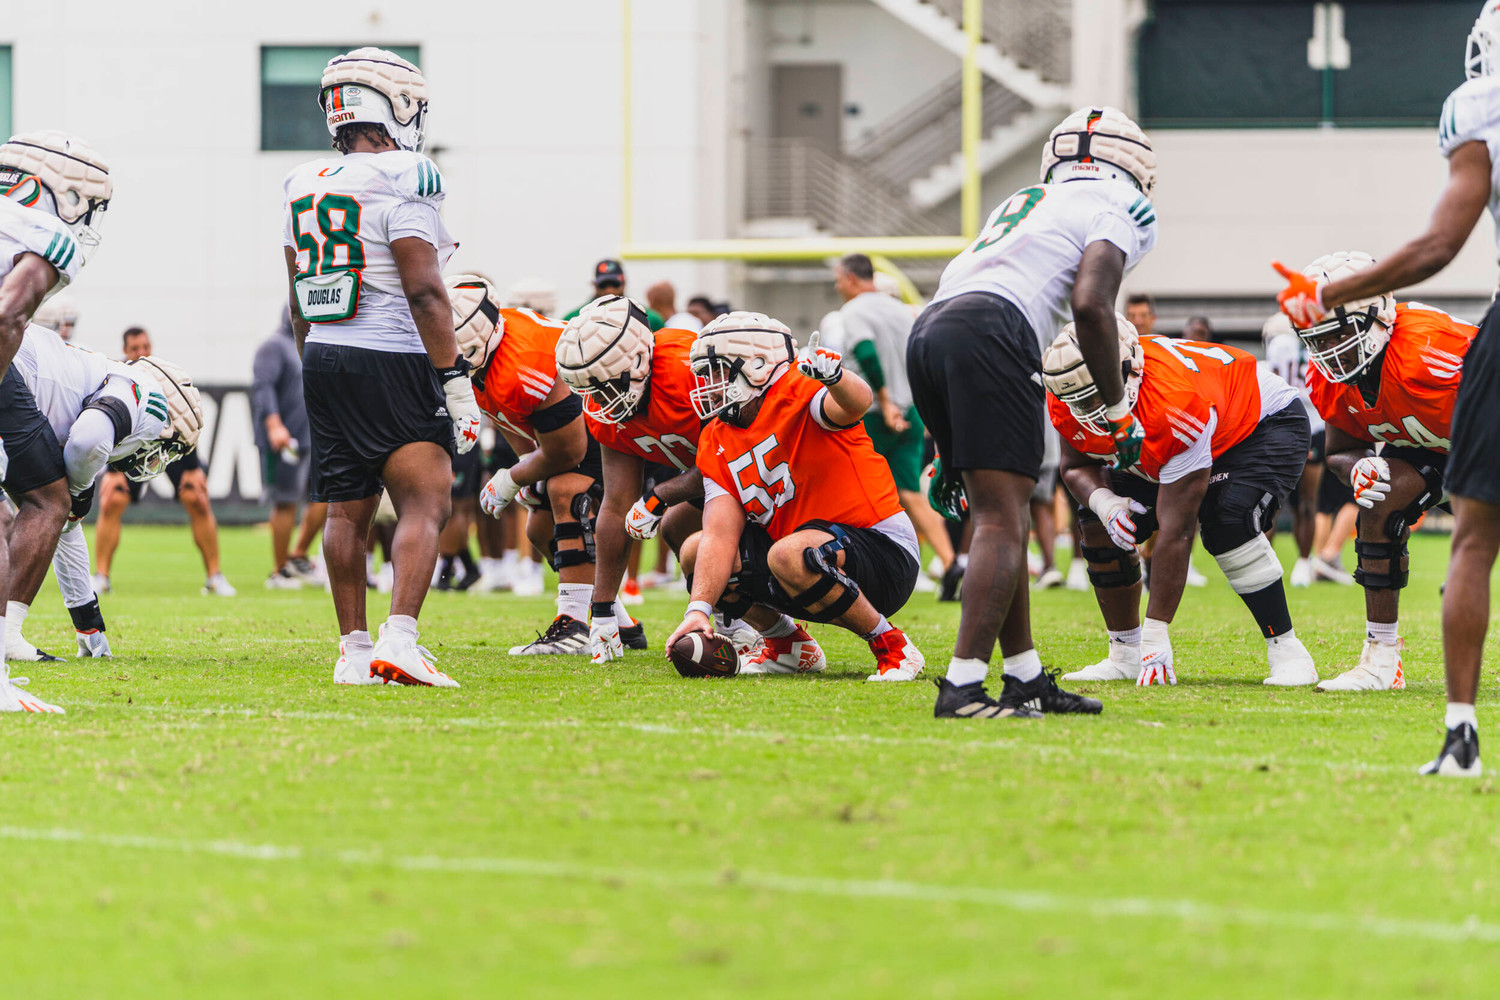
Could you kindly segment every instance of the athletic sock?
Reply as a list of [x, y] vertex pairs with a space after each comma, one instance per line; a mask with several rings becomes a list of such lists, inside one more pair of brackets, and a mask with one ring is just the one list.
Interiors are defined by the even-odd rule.
[[882, 614], [877, 623], [871, 631], [862, 635], [862, 638], [869, 642], [889, 631], [893, 628]]
[[1386, 623], [1367, 621], [1366, 628], [1368, 638], [1386, 645], [1397, 645], [1400, 641], [1398, 630], [1399, 622]]
[[635, 620], [617, 596], [612, 606], [612, 613], [621, 627], [626, 627], [630, 624], [634, 624]]
[[1011, 676], [1022, 682], [1027, 682], [1041, 675], [1043, 667], [1038, 653], [1033, 648], [1017, 655], [1003, 658], [1003, 674]]
[[1445, 727], [1450, 730], [1466, 723], [1477, 728], [1476, 705], [1448, 702], [1446, 706], [1445, 719]]
[[1142, 626], [1137, 626], [1131, 629], [1118, 631], [1112, 630], [1106, 630], [1111, 644], [1121, 644], [1138, 648], [1142, 642]]
[[29, 612], [29, 605], [14, 601], [8, 601], [6, 607], [6, 613], [4, 617], [7, 629], [12, 629], [16, 635], [20, 635]]
[[340, 637], [346, 653], [361, 652], [367, 653], [373, 651], [373, 644], [370, 634], [364, 630], [356, 630]]
[[472, 575], [477, 571], [477, 567], [472, 555], [467, 545], [458, 551], [457, 556], [460, 563], [464, 568], [466, 575]]
[[950, 661], [946, 674], [946, 679], [951, 685], [960, 686], [981, 682], [986, 679], [989, 667], [988, 662], [978, 659], [953, 657]]
[[795, 622], [788, 616], [783, 614], [779, 616], [776, 623], [759, 631], [764, 638], [771, 639], [787, 638], [794, 634], [797, 627]]
[[1262, 589], [1249, 593], [1239, 594], [1240, 598], [1252, 615], [1266, 639], [1280, 637], [1292, 630], [1292, 623], [1282, 580], [1278, 579]]
[[578, 621], [587, 622], [589, 606], [592, 600], [593, 584], [581, 584], [559, 583], [557, 601], [559, 614], [568, 616]]
[[417, 619], [411, 616], [394, 614], [389, 616], [385, 624], [385, 631], [389, 634], [409, 638], [415, 640], [418, 636]]

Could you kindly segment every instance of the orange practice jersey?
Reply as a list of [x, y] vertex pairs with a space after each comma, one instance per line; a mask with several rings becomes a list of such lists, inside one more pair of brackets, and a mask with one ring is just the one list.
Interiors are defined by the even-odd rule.
[[1326, 422], [1360, 440], [1448, 453], [1453, 408], [1462, 375], [1462, 362], [1477, 329], [1421, 303], [1398, 304], [1390, 340], [1383, 353], [1378, 395], [1374, 405], [1368, 405], [1356, 385], [1331, 382], [1314, 367], [1308, 366], [1307, 385], [1312, 403]]
[[483, 390], [476, 389], [476, 400], [483, 411], [504, 428], [535, 441], [536, 435], [530, 420], [531, 415], [551, 392], [556, 381], [556, 345], [565, 324], [547, 318], [529, 309], [502, 309], [503, 335], [486, 371]]
[[680, 470], [693, 468], [702, 425], [693, 408], [690, 396], [696, 382], [688, 364], [689, 350], [696, 335], [687, 330], [664, 329], [656, 332], [645, 409], [621, 424], [608, 424], [587, 416], [588, 430], [602, 446], [655, 463], [670, 464]]
[[[1204, 432], [1211, 407], [1218, 416], [1211, 443], [1213, 459], [1244, 439], [1255, 429], [1261, 417], [1261, 397], [1256, 358], [1244, 351], [1219, 345], [1155, 336], [1141, 338], [1146, 361], [1139, 393], [1133, 412], [1146, 434], [1139, 462], [1128, 471], [1153, 482], [1159, 481], [1163, 465], [1189, 448]], [[1064, 403], [1049, 394], [1049, 417], [1062, 438], [1078, 452], [1105, 459], [1115, 452], [1112, 439], [1082, 426]]]
[[823, 386], [791, 369], [769, 389], [751, 427], [740, 428], [715, 419], [704, 426], [699, 443], [697, 466], [709, 479], [738, 498], [749, 518], [765, 526], [773, 539], [782, 538], [810, 520], [819, 519], [860, 527], [870, 527], [902, 511], [888, 465], [876, 452], [862, 424], [838, 431], [825, 430], [814, 418], [809, 407]]

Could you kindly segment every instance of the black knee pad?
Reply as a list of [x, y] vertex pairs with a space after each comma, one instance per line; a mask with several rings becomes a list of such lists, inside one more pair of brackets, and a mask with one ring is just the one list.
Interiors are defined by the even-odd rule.
[[[1408, 584], [1409, 572], [1402, 567], [1408, 552], [1407, 544], [1404, 538], [1399, 541], [1368, 542], [1356, 537], [1355, 547], [1358, 563], [1353, 575], [1356, 583], [1367, 590], [1401, 590]], [[1367, 570], [1364, 563], [1368, 559], [1388, 560], [1387, 572], [1378, 573]]]
[[[844, 549], [848, 536], [839, 526], [830, 524], [826, 529], [835, 537], [821, 546], [805, 548], [803, 552], [804, 565], [808, 570], [821, 578], [799, 595], [788, 595], [790, 603], [798, 615], [817, 622], [830, 623], [843, 616], [861, 595], [858, 584], [837, 565], [837, 554]], [[834, 600], [819, 611], [809, 611], [810, 606], [831, 596]]]
[[1248, 484], [1231, 483], [1218, 490], [1211, 490], [1205, 497], [1200, 513], [1200, 532], [1206, 551], [1212, 555], [1219, 555], [1235, 549], [1263, 533], [1267, 524], [1271, 523], [1281, 501], [1275, 495]]
[[[555, 522], [553, 539], [550, 545], [549, 562], [554, 570], [577, 565], [593, 564], [595, 560], [595, 550], [591, 533], [587, 531], [582, 523], [574, 522]], [[559, 541], [575, 539], [583, 539], [584, 549], [560, 549]]]
[[1417, 470], [1424, 480], [1425, 490], [1403, 509], [1392, 514], [1388, 517], [1385, 527], [1388, 537], [1395, 539], [1402, 539], [1410, 527], [1424, 512], [1439, 504], [1444, 494], [1444, 480], [1443, 473], [1434, 467], [1426, 466]]
[[[1130, 552], [1113, 547], [1095, 547], [1080, 544], [1079, 555], [1088, 562], [1087, 574], [1092, 585], [1097, 589], [1128, 587], [1141, 580], [1142, 574], [1139, 562]], [[1115, 570], [1097, 570], [1095, 564], [1113, 561], [1117, 564]]]

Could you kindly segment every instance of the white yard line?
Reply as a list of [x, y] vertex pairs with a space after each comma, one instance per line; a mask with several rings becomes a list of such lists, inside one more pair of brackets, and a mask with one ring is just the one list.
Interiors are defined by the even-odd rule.
[[1104, 919], [1125, 917], [1187, 921], [1448, 942], [1500, 942], [1500, 926], [1471, 918], [1460, 922], [1418, 920], [1349, 913], [1285, 911], [1229, 906], [1188, 899], [1156, 899], [1144, 897], [1096, 898], [1044, 892], [902, 881], [817, 878], [748, 871], [671, 871], [643, 868], [615, 868], [541, 859], [506, 857], [387, 856], [376, 852], [326, 851], [293, 845], [258, 844], [219, 839], [192, 840], [139, 835], [99, 834], [65, 829], [0, 826], [0, 839], [179, 854], [197, 854], [255, 862], [288, 862], [459, 874], [525, 877], [726, 892], [742, 889], [842, 899], [874, 899], [972, 905], [1025, 913], [1044, 912]]

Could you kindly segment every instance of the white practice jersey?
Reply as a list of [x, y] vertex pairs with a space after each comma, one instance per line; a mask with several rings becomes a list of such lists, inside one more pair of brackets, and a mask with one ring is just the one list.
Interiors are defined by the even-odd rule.
[[48, 212], [23, 206], [8, 199], [0, 198], [0, 281], [11, 272], [16, 257], [25, 252], [31, 252], [47, 260], [57, 272], [57, 280], [47, 293], [48, 298], [74, 279], [83, 266], [83, 256], [67, 226]]
[[1500, 255], [1500, 77], [1488, 76], [1469, 80], [1453, 91], [1444, 103], [1440, 119], [1439, 147], [1445, 157], [1450, 157], [1461, 146], [1471, 141], [1483, 142], [1487, 147], [1491, 163], [1491, 187], [1488, 208], [1496, 224], [1497, 255]]
[[1072, 319], [1071, 298], [1084, 248], [1097, 241], [1108, 241], [1125, 253], [1125, 274], [1129, 273], [1154, 246], [1158, 230], [1151, 200], [1130, 184], [1111, 179], [1079, 179], [1056, 184], [1038, 184], [1018, 191], [993, 211], [977, 240], [945, 267], [934, 302], [973, 292], [996, 293], [1016, 305], [1027, 318], [1044, 349]]
[[131, 432], [116, 443], [113, 458], [131, 453], [143, 443], [159, 437], [166, 426], [167, 406], [159, 388], [149, 382], [135, 379], [130, 368], [101, 354], [65, 343], [55, 332], [32, 324], [27, 327], [12, 365], [35, 397], [38, 408], [51, 425], [59, 445], [66, 446], [72, 427], [87, 405], [102, 392], [107, 392], [126, 404], [132, 423]]
[[1317, 433], [1324, 430], [1324, 420], [1310, 400], [1310, 395], [1305, 383], [1305, 374], [1308, 361], [1306, 348], [1301, 338], [1294, 334], [1281, 334], [1268, 341], [1265, 346], [1265, 360], [1269, 371], [1280, 378], [1292, 389], [1296, 391], [1308, 413], [1312, 432]]
[[284, 245], [296, 250], [298, 270], [304, 276], [337, 279], [345, 272], [358, 272], [358, 287], [298, 282], [299, 295], [312, 296], [303, 313], [341, 295], [358, 296], [348, 319], [313, 323], [307, 341], [399, 353], [426, 353], [405, 297], [390, 245], [395, 239], [420, 237], [437, 249], [440, 268], [445, 265], [457, 247], [437, 211], [445, 196], [442, 176], [429, 158], [417, 152], [389, 151], [381, 153], [359, 153], [315, 160], [293, 169], [285, 178]]

